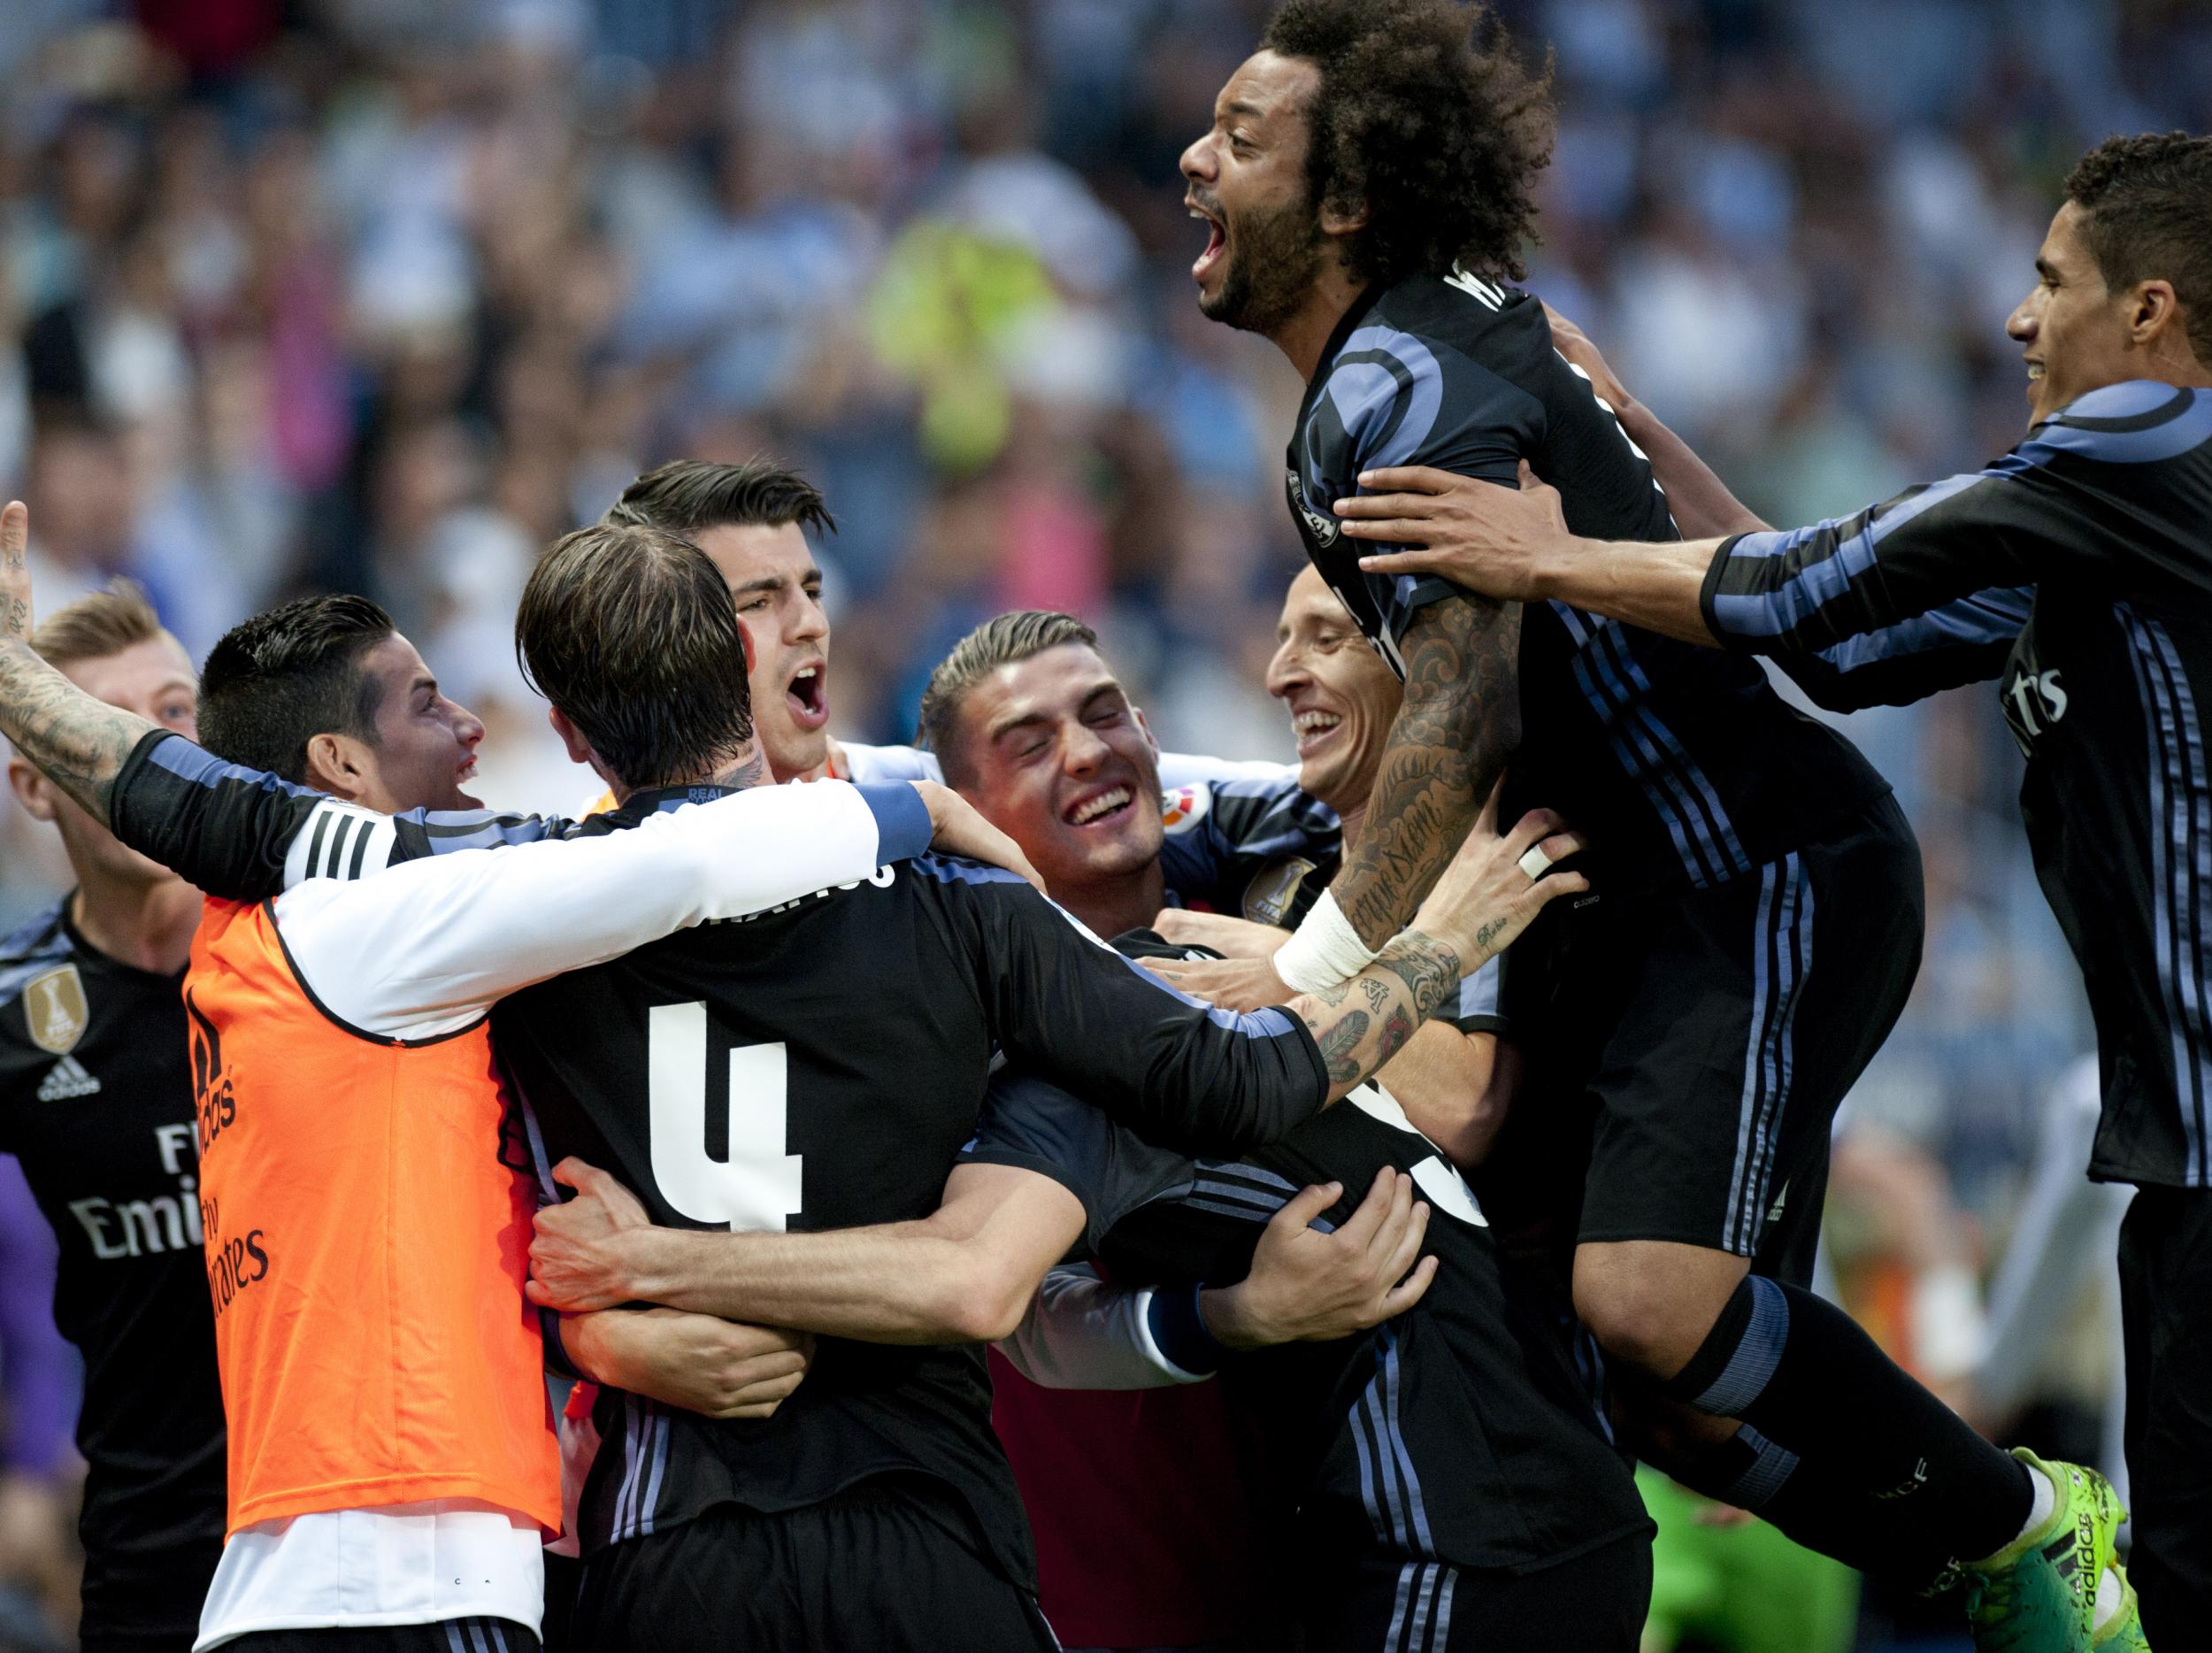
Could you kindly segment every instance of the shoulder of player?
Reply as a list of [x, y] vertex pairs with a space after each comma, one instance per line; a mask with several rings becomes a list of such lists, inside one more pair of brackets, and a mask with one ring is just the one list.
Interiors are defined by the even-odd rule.
[[14, 1002], [32, 978], [73, 959], [77, 950], [63, 919], [67, 897], [62, 897], [0, 940], [0, 1007]]
[[2142, 465], [2178, 458], [2212, 445], [2212, 391], [2179, 387], [2157, 381], [2138, 380], [2106, 386], [2085, 394], [2034, 427], [2011, 457], [2029, 466], [2069, 458], [2115, 465]]
[[1528, 295], [1486, 288], [1502, 301], [1494, 309], [1489, 296], [1432, 277], [1417, 275], [1394, 285], [1360, 318], [1331, 359], [1322, 383], [1355, 439], [1367, 422], [1401, 419], [1403, 407], [1432, 399], [1461, 418], [1477, 411], [1524, 417], [1542, 405], [1543, 370], [1557, 358], [1550, 350], [1540, 304]]
[[24, 1073], [40, 1073], [58, 1058], [50, 1046], [35, 1036], [25, 996], [32, 983], [74, 964], [78, 952], [62, 919], [65, 897], [0, 941], [0, 1101], [10, 1098], [13, 1079]]
[[1243, 777], [1190, 784], [1164, 791], [1162, 802], [1164, 848], [1182, 840], [1211, 840], [1234, 847], [1259, 834], [1272, 838], [1286, 832], [1314, 841], [1332, 841], [1340, 834], [1340, 824], [1333, 811], [1299, 786], [1294, 770], [1286, 770], [1279, 775]]

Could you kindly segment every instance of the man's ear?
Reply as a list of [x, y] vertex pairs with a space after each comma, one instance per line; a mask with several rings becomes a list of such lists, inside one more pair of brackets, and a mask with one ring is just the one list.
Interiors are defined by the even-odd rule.
[[1340, 237], [1356, 233], [1366, 227], [1369, 219], [1369, 208], [1366, 199], [1363, 198], [1348, 208], [1340, 204], [1324, 202], [1318, 219], [1319, 227], [1325, 235]]
[[349, 734], [333, 732], [311, 736], [306, 747], [305, 785], [347, 802], [361, 802], [375, 787], [378, 773], [375, 757], [366, 743]]
[[568, 717], [557, 708], [549, 707], [548, 715], [549, 725], [563, 743], [572, 761], [596, 768], [595, 755], [588, 739]]
[[50, 823], [55, 820], [57, 813], [56, 796], [50, 781], [34, 766], [19, 757], [11, 754], [7, 763], [8, 780], [14, 795], [27, 814], [35, 819]]
[[2179, 350], [2194, 358], [2178, 298], [2170, 282], [2160, 278], [2140, 282], [2132, 294], [2126, 316], [2132, 346], [2169, 352]]

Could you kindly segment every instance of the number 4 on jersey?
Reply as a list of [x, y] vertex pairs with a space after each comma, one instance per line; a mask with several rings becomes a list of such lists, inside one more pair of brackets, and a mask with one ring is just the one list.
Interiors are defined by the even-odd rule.
[[649, 1025], [649, 1088], [651, 1167], [658, 1189], [670, 1206], [687, 1218], [741, 1230], [783, 1232], [788, 1218], [802, 1211], [803, 1157], [785, 1153], [787, 1112], [787, 1047], [780, 1042], [729, 1050], [727, 1159], [720, 1162], [709, 1156], [706, 1139], [708, 1023], [703, 1002], [652, 1007]]

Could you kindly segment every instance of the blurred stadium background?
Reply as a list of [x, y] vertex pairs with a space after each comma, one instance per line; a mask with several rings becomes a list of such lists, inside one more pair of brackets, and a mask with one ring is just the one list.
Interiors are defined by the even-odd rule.
[[[534, 553], [661, 458], [780, 454], [826, 488], [841, 531], [818, 545], [835, 626], [833, 731], [861, 740], [907, 740], [927, 668], [974, 621], [1007, 606], [1065, 607], [1096, 620], [1162, 735], [1182, 750], [1286, 757], [1287, 728], [1257, 683], [1296, 545], [1281, 502], [1279, 457], [1300, 387], [1271, 347], [1199, 319], [1175, 161], [1270, 9], [1258, 0], [9, 0], [0, 36], [0, 486], [33, 502], [38, 595], [48, 610], [117, 572], [136, 575], [196, 655], [246, 612], [307, 589], [363, 589], [387, 604], [460, 699], [490, 723], [482, 790], [503, 805], [571, 810], [589, 788], [553, 743], [513, 667], [509, 620]], [[1518, 0], [1495, 7], [1523, 39], [1555, 47], [1560, 127], [1531, 286], [1585, 326], [1632, 386], [1772, 521], [1830, 515], [2003, 450], [2024, 419], [2022, 369], [2002, 331], [2070, 160], [2110, 131], [2212, 127], [2212, 6], [2172, 0]], [[1852, 1103], [1830, 1238], [1853, 1305], [1974, 1405], [1971, 1292], [1956, 1349], [1915, 1277], [1989, 1275], [2001, 1259], [2055, 1088], [2090, 1038], [2073, 966], [2035, 890], [2015, 814], [2017, 757], [1986, 688], [1848, 723], [1919, 828], [1931, 882], [1928, 954], [1914, 1008]], [[2095, 1457], [2110, 1358], [2093, 1271], [2081, 1332], [1983, 1410]], [[16, 1392], [0, 1494], [0, 1570], [47, 1568], [40, 1488], [66, 1483], [65, 1409]], [[52, 840], [0, 797], [0, 921], [50, 899], [65, 871]], [[1863, 1644], [1896, 1634], [1878, 1603]]]

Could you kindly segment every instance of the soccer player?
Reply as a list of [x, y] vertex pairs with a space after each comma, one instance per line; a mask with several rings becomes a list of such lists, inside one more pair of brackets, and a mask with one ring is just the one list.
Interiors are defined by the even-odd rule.
[[[61, 1247], [52, 1314], [85, 1363], [76, 1441], [88, 1465], [79, 1529], [85, 1554], [80, 1641], [88, 1653], [186, 1653], [224, 1535], [224, 1430], [201, 1229], [194, 1096], [180, 986], [203, 898], [161, 865], [119, 845], [106, 827], [19, 757], [8, 777], [26, 811], [57, 826], [77, 881], [70, 895], [0, 944], [0, 1150], [15, 1155]], [[32, 636], [38, 655], [89, 695], [188, 736], [195, 733], [196, 676], [188, 658], [136, 588], [121, 583], [58, 610]]]
[[[559, 1526], [558, 1488], [533, 1318], [521, 1297], [530, 1165], [488, 1051], [480, 1011], [454, 1015], [455, 1005], [703, 917], [734, 915], [925, 846], [934, 825], [914, 788], [896, 785], [878, 797], [842, 787], [733, 801], [616, 846], [556, 845], [409, 864], [388, 894], [415, 888], [430, 913], [470, 900], [501, 929], [490, 942], [442, 927], [419, 945], [378, 945], [384, 901], [323, 878], [262, 907], [211, 902], [186, 991], [201, 1147], [201, 1198], [230, 1431], [229, 1542], [202, 1616], [200, 1647], [346, 1633], [395, 1648], [443, 1647], [451, 1633], [501, 1646], [534, 1632], [541, 1604], [539, 1531]], [[404, 839], [380, 816], [218, 761], [145, 720], [104, 708], [35, 658], [13, 630], [0, 640], [0, 726], [78, 804], [134, 821], [133, 842], [231, 879], [345, 869], [534, 824], [419, 816]], [[289, 605], [234, 632], [211, 657], [205, 710], [218, 737], [366, 804], [394, 808], [409, 790], [457, 802], [481, 727], [440, 696], [418, 657], [372, 604], [332, 598]], [[722, 1330], [702, 1338], [690, 1318], [616, 1315], [578, 1323], [580, 1365], [680, 1403], [743, 1417], [758, 1410]], [[28, 625], [25, 512], [0, 514], [0, 619]], [[367, 1026], [427, 997], [436, 1026], [417, 1043]], [[955, 843], [988, 849], [997, 835], [939, 788], [928, 788], [947, 818], [978, 828]]]
[[[921, 737], [960, 793], [1022, 845], [1056, 900], [1102, 937], [1175, 918], [1256, 929], [1247, 918], [1285, 923], [1301, 915], [1337, 866], [1340, 835], [1335, 813], [1301, 788], [1293, 772], [1186, 785], [1162, 796], [1156, 740], [1084, 624], [1068, 614], [1024, 611], [998, 616], [958, 642], [933, 673], [921, 699]], [[1217, 1643], [1256, 1630], [1279, 1596], [1264, 1534], [1273, 1515], [1236, 1462], [1240, 1434], [1213, 1386], [1144, 1393], [1042, 1388], [995, 1351], [991, 1360], [994, 1425], [1008, 1453], [1036, 1542], [1041, 1603], [1056, 1632], [1072, 1646], [1178, 1648]]]
[[1518, 605], [1471, 596], [1445, 580], [1364, 573], [1333, 507], [1376, 466], [1419, 461], [1511, 488], [1524, 459], [1553, 474], [1577, 529], [1615, 538], [1675, 537], [1648, 463], [1553, 347], [1541, 304], [1510, 289], [1551, 139], [1546, 92], [1474, 9], [1446, 0], [1291, 0], [1217, 98], [1214, 126], [1183, 155], [1189, 203], [1210, 231], [1193, 274], [1205, 314], [1269, 336], [1310, 381], [1287, 457], [1292, 507], [1310, 557], [1407, 686], [1363, 832], [1335, 885], [1272, 964], [1189, 967], [1231, 1005], [1345, 973], [1401, 921], [1509, 754], [1509, 798], [1525, 788], [1603, 832], [1592, 873], [1602, 900], [1560, 912], [1548, 927], [1559, 1025], [1531, 1036], [1597, 1115], [1572, 1265], [1577, 1307], [1633, 1391], [1641, 1445], [1700, 1491], [1761, 1511], [1808, 1544], [1859, 1565], [1933, 1576], [1962, 1557], [1992, 1580], [1975, 1609], [1994, 1636], [2065, 1597], [2085, 1635], [2115, 1522], [2109, 1488], [2087, 1471], [2007, 1459], [1887, 1359], [1841, 1311], [1806, 1289], [1831, 1118], [1901, 1009], [1919, 954], [1921, 888], [1916, 847], [1884, 782], [1841, 737], [1786, 707], [1755, 665], [1553, 604]]
[[1055, 899], [1102, 937], [1150, 926], [1164, 907], [1187, 907], [1278, 925], [1301, 917], [1335, 872], [1342, 837], [1336, 814], [1285, 769], [1179, 786], [1163, 795], [1159, 747], [1142, 715], [1101, 655], [1095, 632], [1073, 616], [1041, 610], [1003, 613], [963, 637], [933, 672], [918, 709], [923, 742], [954, 788], [1023, 847]]
[[[707, 554], [726, 579], [751, 645], [750, 691], [759, 747], [776, 781], [833, 778], [863, 781], [942, 779], [934, 754], [903, 745], [872, 746], [835, 740], [829, 734], [832, 626], [822, 599], [824, 580], [808, 544], [808, 534], [836, 531], [823, 495], [795, 470], [759, 456], [741, 464], [675, 459], [630, 482], [600, 519], [608, 525], [654, 527], [687, 538]], [[1227, 780], [1277, 778], [1278, 766], [1167, 753], [1161, 756], [1161, 769], [1171, 788]]]
[[[564, 1309], [636, 1298], [813, 1330], [822, 1339], [809, 1381], [765, 1428], [738, 1431], [604, 1397], [602, 1450], [584, 1505], [588, 1560], [579, 1630], [600, 1646], [709, 1647], [736, 1633], [773, 1647], [1046, 1647], [1018, 1497], [990, 1434], [980, 1353], [952, 1346], [1009, 1332], [1081, 1223], [1066, 1195], [1041, 1175], [978, 1166], [949, 1185], [954, 1156], [972, 1134], [994, 1045], [1070, 1078], [1153, 1136], [1224, 1151], [1279, 1134], [1355, 1084], [1404, 1041], [1458, 980], [1553, 895], [1508, 859], [1546, 829], [1540, 814], [1507, 839], [1476, 834], [1421, 918], [1361, 980], [1356, 998], [1300, 999], [1255, 1017], [1219, 1016], [1129, 967], [1014, 879], [931, 858], [726, 929], [645, 949], [613, 967], [561, 977], [507, 1001], [495, 1018], [504, 1057], [554, 1153], [575, 1153], [637, 1188], [641, 1210], [598, 1172], [568, 1168], [585, 1196], [540, 1215], [533, 1295]], [[649, 714], [663, 684], [710, 681], [712, 663], [670, 647], [666, 616], [608, 594], [662, 592], [692, 551], [643, 530], [572, 534], [535, 569], [517, 621], [522, 653], [577, 750], [626, 796], [601, 829], [617, 837], [698, 780], [671, 721]], [[578, 1277], [563, 1248], [595, 1223], [636, 1235], [637, 1278]], [[733, 1235], [680, 1230], [735, 1224]]]
[[2207, 623], [2212, 555], [2212, 139], [2176, 133], [2108, 139], [2074, 168], [2036, 261], [2037, 282], [2007, 324], [2026, 362], [2032, 424], [2023, 442], [1985, 469], [1914, 488], [1849, 518], [1776, 533], [1746, 511], [1691, 457], [1686, 476], [1715, 499], [1716, 535], [1671, 547], [1601, 543], [1563, 520], [1549, 489], [1446, 491], [1446, 478], [1381, 479], [1363, 535], [1428, 549], [1379, 557], [1380, 578], [1446, 576], [1476, 589], [1613, 614], [1687, 642], [1766, 654], [1796, 667], [1875, 676], [1881, 698], [1902, 701], [1959, 682], [2001, 676], [2001, 705], [2027, 760], [2022, 811], [2045, 890], [2081, 965], [2099, 1031], [2104, 1104], [2090, 1175], [2139, 1186], [2120, 1245], [2128, 1336], [2134, 1579], [2146, 1628], [2185, 1643], [2212, 1619], [2212, 1421], [2197, 1400], [2212, 1380], [2212, 1015], [2205, 1003], [2212, 803], [2198, 709], [2212, 693]]
[[[1068, 904], [1095, 928], [1140, 909], [1177, 870], [1156, 853], [1159, 837], [1124, 826], [1118, 884], [1137, 887], [1116, 906], [1114, 881], [1095, 875], [1102, 850], [1084, 856], [1064, 842], [1089, 799], [1141, 784], [1148, 746], [1085, 630], [1067, 617], [1022, 613], [990, 622], [954, 650], [925, 693], [924, 732], [965, 796], [1018, 839], [1053, 889], [1056, 871], [1079, 875]], [[1059, 1562], [1062, 1588], [1076, 1591], [1084, 1630], [1062, 1632], [1103, 1641], [1094, 1626], [1116, 1624], [1106, 1588], [1118, 1583], [1125, 1596], [1119, 1620], [1202, 1626], [1228, 1636], [1174, 1595], [1178, 1560], [1153, 1561], [1144, 1539], [1182, 1514], [1163, 1506], [1192, 1504], [1213, 1541], [1202, 1552], [1220, 1568], [1220, 1531], [1243, 1515], [1224, 1494], [1243, 1491], [1263, 1510], [1309, 1503], [1303, 1479], [1317, 1420], [1325, 1441], [1341, 1419], [1314, 1395], [1288, 1410], [1240, 1392], [1236, 1417], [1246, 1425], [1264, 1419], [1270, 1462], [1233, 1464], [1232, 1472], [1248, 1487], [1184, 1489], [1171, 1463], [1145, 1450], [1156, 1426], [1152, 1411], [1130, 1411], [1133, 1401], [1175, 1404], [1181, 1395], [1053, 1395], [1071, 1419], [1123, 1411], [1135, 1426], [1087, 1444], [1051, 1434], [1052, 1406], [1026, 1401], [1009, 1443], [1039, 1535], [1044, 1559]], [[1291, 583], [1268, 676], [1269, 689], [1285, 701], [1301, 736], [1301, 780], [1357, 825], [1400, 694], [1394, 678], [1359, 638], [1341, 605], [1310, 571]], [[1395, 1603], [1419, 1595], [1413, 1645], [1424, 1645], [1432, 1617], [1437, 1646], [1448, 1644], [1456, 1579], [1433, 1551], [1386, 1548], [1371, 1560], [1374, 1579], [1350, 1586], [1341, 1557], [1323, 1557], [1330, 1583], [1320, 1589], [1296, 1567], [1284, 1572], [1300, 1615], [1346, 1613], [1339, 1630], [1351, 1646], [1381, 1643]], [[1338, 1203], [1335, 1194], [1373, 1174], [1373, 1165], [1317, 1149], [1299, 1162], [1277, 1164], [1270, 1149], [1250, 1157], [1272, 1170], [1210, 1165], [1203, 1173], [1168, 1155], [1156, 1157], [1180, 1169], [1184, 1183], [1206, 1176], [1208, 1209], [1242, 1217], [1227, 1226], [1234, 1261], [1225, 1279], [1238, 1278], [1272, 1205], [1302, 1224]], [[1401, 1077], [1432, 1096], [1427, 1116], [1468, 1122], [1463, 1154], [1477, 1158], [1497, 1118], [1492, 1079], [1497, 1021], [1479, 1004], [1450, 1024], [1428, 1024], [1385, 1070], [1394, 1087]], [[1570, 1582], [1548, 1576], [1524, 1597], [1571, 1595], [1591, 1617], [1576, 1622], [1554, 1614], [1551, 1633], [1578, 1646], [1632, 1645], [1643, 1603], [1640, 1530], [1606, 1530], [1598, 1545], [1609, 1552]], [[1221, 1354], [1211, 1330], [1248, 1347], [1250, 1330], [1223, 1305], [1195, 1316], [1188, 1292], [1175, 1299], [1148, 1293], [1137, 1319], [1171, 1310], [1157, 1331], [1137, 1334], [1141, 1347], [1169, 1340], [1197, 1372], [1210, 1370]], [[1092, 1372], [1075, 1352], [1083, 1334], [1063, 1330], [1066, 1316], [1099, 1317], [1103, 1304], [1094, 1290], [1070, 1303], [1056, 1299], [1034, 1315], [1044, 1349], [1062, 1367], [1054, 1382], [1122, 1382]], [[1576, 1462], [1578, 1443], [1594, 1436], [1594, 1414], [1580, 1381], [1531, 1403], [1564, 1440], [1561, 1465]], [[1243, 948], [1279, 946], [1285, 933], [1243, 919], [1169, 907], [1157, 921]], [[1049, 1163], [1087, 1196], [1086, 1130], [1038, 1142], [1003, 1142], [1013, 1164]], [[1503, 1623], [1492, 1611], [1495, 1576], [1478, 1573], [1461, 1615], [1462, 1635], [1499, 1633]], [[1255, 1599], [1233, 1570], [1215, 1588], [1253, 1630], [1286, 1603]], [[1605, 1492], [1624, 1493], [1624, 1473], [1596, 1482], [1594, 1528], [1619, 1520], [1641, 1529], [1632, 1495], [1608, 1505]], [[1539, 1374], [1554, 1369], [1517, 1357], [1500, 1386], [1516, 1404], [1530, 1400], [1532, 1365]], [[1339, 1190], [1285, 1201], [1300, 1171], [1336, 1179]], [[1459, 1298], [1466, 1285], [1455, 1279], [1444, 1285], [1448, 1321], [1485, 1311]], [[1118, 945], [1140, 956], [1183, 957], [1183, 950], [1127, 935]], [[1114, 1495], [1127, 1474], [1151, 1477], [1151, 1497], [1118, 1504]], [[1406, 1169], [1432, 1151], [1417, 1136], [1397, 1141], [1393, 1163]], [[1191, 1391], [1171, 1422], [1203, 1425], [1202, 1389]], [[1108, 1164], [1151, 1165], [1141, 1143], [1110, 1151]], [[1202, 1434], [1183, 1449], [1217, 1466], [1223, 1454]], [[1263, 1392], [1272, 1392], [1286, 1367], [1271, 1365], [1254, 1372]], [[998, 1120], [986, 1125], [974, 1156], [991, 1162]], [[1558, 1326], [1546, 1325], [1538, 1347], [1557, 1354]], [[1171, 1277], [1187, 1280], [1195, 1257], [1185, 1252]], [[1024, 1457], [1049, 1451], [1049, 1480]], [[1446, 1455], [1461, 1449], [1432, 1436], [1430, 1451]], [[1482, 1553], [1461, 1534], [1459, 1560]], [[1485, 1250], [1479, 1275], [1494, 1274], [1497, 1264]], [[1152, 1562], [1143, 1572], [1123, 1567], [1124, 1558]], [[1388, 1303], [1363, 1328], [1399, 1311]], [[1046, 1108], [1077, 1106], [1058, 1092]], [[1518, 1298], [1531, 1305], [1538, 1293], [1524, 1283]], [[1286, 1370], [1310, 1369], [1317, 1362], [1300, 1357]], [[1403, 1629], [1409, 1609], [1398, 1606], [1394, 1629]], [[1356, 1365], [1361, 1349], [1334, 1351]], [[1003, 1434], [1008, 1397], [1002, 1390], [999, 1409]], [[1455, 1357], [1471, 1360], [1476, 1351], [1462, 1343]], [[1343, 1224], [1350, 1200], [1333, 1213]], [[1045, 1541], [1062, 1538], [1057, 1557]], [[1475, 988], [1495, 965], [1465, 984]]]

